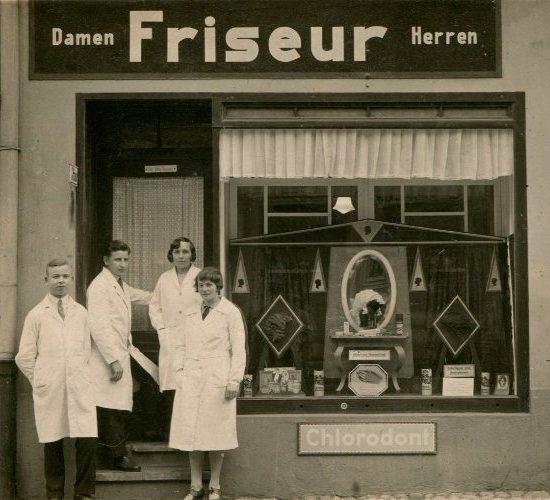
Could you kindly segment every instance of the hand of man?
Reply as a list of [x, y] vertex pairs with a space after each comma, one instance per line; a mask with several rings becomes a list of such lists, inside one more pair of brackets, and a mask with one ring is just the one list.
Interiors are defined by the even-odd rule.
[[112, 374], [110, 380], [113, 382], [118, 382], [122, 377], [123, 373], [123, 369], [119, 361], [114, 361], [114, 362], [110, 364], [110, 366]]
[[237, 397], [239, 386], [235, 384], [230, 383], [226, 386], [225, 395], [225, 399], [227, 400], [231, 400]]

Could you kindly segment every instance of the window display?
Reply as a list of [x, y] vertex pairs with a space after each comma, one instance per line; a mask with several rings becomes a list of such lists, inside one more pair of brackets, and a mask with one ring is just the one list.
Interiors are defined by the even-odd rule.
[[[442, 396], [465, 395], [471, 388], [472, 396], [487, 396], [487, 380], [497, 387], [489, 387], [489, 395], [505, 393], [498, 386], [497, 374], [507, 374], [508, 394], [514, 391], [513, 374], [512, 315], [507, 243], [505, 238], [439, 230], [363, 219], [353, 223], [230, 241], [231, 273], [246, 273], [249, 293], [235, 293], [232, 298], [241, 308], [248, 324], [250, 356], [247, 392], [251, 397], [349, 397]], [[446, 366], [471, 365], [471, 381], [448, 381]], [[300, 381], [300, 390], [295, 390], [289, 379]], [[321, 293], [315, 290], [315, 279], [320, 283]]]

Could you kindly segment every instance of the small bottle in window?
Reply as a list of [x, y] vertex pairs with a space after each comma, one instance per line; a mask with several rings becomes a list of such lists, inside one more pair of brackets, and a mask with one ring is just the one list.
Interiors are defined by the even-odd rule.
[[395, 334], [398, 335], [403, 335], [404, 333], [403, 320], [403, 315], [402, 313], [398, 313], [396, 314], [395, 325]]

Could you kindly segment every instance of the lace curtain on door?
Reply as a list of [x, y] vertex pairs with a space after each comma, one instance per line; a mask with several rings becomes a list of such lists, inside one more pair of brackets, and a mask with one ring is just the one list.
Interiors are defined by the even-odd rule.
[[[159, 178], [155, 179], [133, 178], [115, 178], [113, 188], [113, 238], [127, 242], [132, 251], [128, 273], [126, 279], [130, 285], [147, 290], [152, 291], [160, 274], [171, 267], [166, 257], [170, 242], [176, 237], [185, 236], [193, 241], [197, 250], [196, 266], [203, 267], [203, 179], [199, 177], [185, 177], [183, 178]], [[143, 306], [133, 306], [132, 329], [140, 331], [152, 328], [149, 321], [147, 307]]]

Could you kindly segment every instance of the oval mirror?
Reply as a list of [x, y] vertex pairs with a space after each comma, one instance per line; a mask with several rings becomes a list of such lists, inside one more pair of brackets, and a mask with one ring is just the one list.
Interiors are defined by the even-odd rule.
[[388, 259], [381, 253], [375, 250], [367, 249], [358, 253], [351, 259], [346, 268], [343, 277], [341, 291], [341, 299], [344, 312], [347, 320], [354, 329], [359, 332], [364, 331], [370, 333], [375, 333], [386, 327], [394, 312], [396, 300], [396, 282], [394, 272]]

